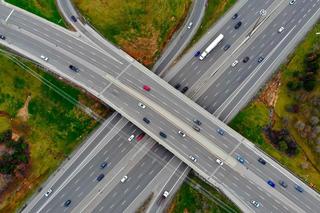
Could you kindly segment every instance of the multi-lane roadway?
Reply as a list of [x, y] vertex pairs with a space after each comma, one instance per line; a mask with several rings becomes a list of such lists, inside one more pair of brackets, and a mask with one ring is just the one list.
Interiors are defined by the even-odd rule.
[[[137, 121], [142, 119], [141, 114], [148, 115], [155, 118], [155, 121], [159, 123], [150, 125], [154, 132], [150, 132], [145, 126], [141, 127], [161, 143], [163, 142], [155, 132], [159, 132], [160, 128], [173, 140], [164, 144], [169, 149], [168, 143], [177, 150], [180, 149], [180, 153], [175, 153], [183, 159], [187, 159], [190, 153], [197, 153], [200, 159], [195, 167], [193, 164], [191, 166], [200, 172], [204, 172], [210, 176], [215, 172], [216, 168], [214, 168], [216, 156], [212, 156], [213, 150], [208, 149], [199, 143], [199, 139], [203, 139], [207, 146], [215, 147], [219, 153], [231, 168], [234, 164], [234, 160], [225, 156], [225, 151], [221, 142], [221, 138], [232, 143], [236, 142], [235, 147], [240, 145], [233, 133], [227, 126], [223, 128], [234, 135], [225, 134], [223, 137], [215, 134], [218, 127], [216, 123], [220, 126], [224, 126], [220, 123], [212, 118], [209, 119], [204, 117], [205, 112], [193, 105], [193, 109], [188, 106], [193, 104], [180, 94], [175, 92], [172, 87], [168, 90], [163, 87], [164, 82], [154, 80], [155, 77], [148, 73], [142, 74], [141, 70], [147, 71], [133, 62], [133, 64], [123, 62], [112, 55], [107, 61], [111, 69], [103, 70], [108, 72], [107, 80], [112, 80], [114, 84], [108, 86], [106, 80], [100, 77], [102, 74], [101, 70], [104, 62], [100, 65], [97, 60], [103, 60], [98, 54], [104, 54], [94, 47], [87, 47], [88, 54], [81, 56], [71, 50], [75, 47], [63, 44], [63, 49], [58, 44], [57, 47], [42, 40], [39, 45], [39, 38], [35, 39], [34, 34], [42, 35], [38, 37], [47, 36], [38, 31], [26, 26], [24, 21], [24, 26], [20, 26], [20, 29], [14, 27], [21, 24], [15, 22], [15, 18], [19, 18], [21, 14], [9, 12], [8, 15], [13, 17], [9, 19], [5, 18], [10, 25], [2, 25], [0, 30], [3, 26], [8, 34], [10, 47], [24, 53], [28, 52], [34, 60], [40, 60], [33, 57], [40, 53], [42, 49], [37, 46], [42, 45], [50, 49], [50, 63], [49, 67], [53, 65], [52, 69], [56, 71], [58, 66], [61, 70], [65, 70], [66, 62], [65, 64], [58, 61], [54, 61], [55, 55], [65, 54], [62, 61], [70, 60], [70, 56], [78, 55], [78, 59], [68, 63], [79, 64], [80, 70], [85, 70], [91, 72], [80, 72], [76, 74], [67, 72], [61, 74], [67, 77], [66, 75], [72, 75], [73, 80], [81, 80], [82, 85], [97, 95], [96, 91], [100, 91], [99, 94], [101, 99], [109, 98], [113, 101], [114, 107], [123, 112], [128, 117]], [[285, 199], [286, 193], [271, 190], [262, 185], [262, 189], [261, 193], [270, 193], [271, 196], [277, 196], [275, 200], [280, 199], [280, 202], [286, 201], [285, 207], [300, 209], [291, 202]], [[200, 135], [196, 133], [187, 125], [192, 123], [191, 119], [195, 116], [203, 121], [201, 133], [206, 133]], [[187, 141], [194, 146], [186, 145], [178, 145], [179, 143], [184, 144], [184, 139], [180, 137], [177, 132], [180, 128], [195, 140]], [[142, 84], [142, 79], [153, 87], [151, 92], [146, 92], [141, 96], [140, 92]], [[137, 104], [136, 98], [143, 100], [147, 106], [146, 111], [138, 111], [135, 107]], [[178, 119], [171, 115], [165, 108], [170, 108], [173, 112], [175, 108], [179, 109], [180, 118]], [[241, 172], [241, 165], [235, 165], [236, 173]], [[207, 137], [216, 142], [217, 147], [207, 141]], [[252, 176], [250, 172], [246, 178], [256, 180], [257, 176]], [[136, 76], [139, 76], [139, 86], [129, 81], [137, 81]], [[164, 115], [168, 115], [171, 117], [164, 120], [159, 119]], [[29, 43], [33, 36], [37, 44]], [[73, 42], [84, 44], [79, 40], [73, 38]], [[124, 66], [119, 74], [116, 69], [124, 65]], [[96, 79], [93, 84], [88, 81], [91, 75], [91, 80]], [[71, 37], [69, 32], [65, 32], [64, 36]], [[23, 37], [30, 37], [30, 39], [25, 39], [22, 43]], [[180, 97], [177, 99], [171, 96], [173, 95]], [[50, 37], [50, 41], [57, 41]], [[220, 168], [228, 168], [226, 165]], [[310, 191], [310, 195], [313, 196], [312, 191]], [[261, 176], [258, 180], [264, 179]], [[10, 34], [10, 30], [15, 32]], [[71, 42], [66, 39], [66, 43]], [[125, 113], [130, 112], [130, 116]], [[171, 125], [172, 121], [176, 125]], [[55, 27], [49, 30], [55, 30]], [[54, 33], [61, 39], [58, 35], [58, 33]], [[85, 51], [84, 47], [81, 51]], [[27, 28], [26, 33], [24, 28]], [[176, 151], [171, 148], [171, 151]], [[24, 42], [29, 41], [28, 44]], [[91, 58], [93, 54], [95, 57]], [[131, 71], [126, 72], [127, 69]], [[153, 111], [155, 108], [157, 112]], [[190, 117], [190, 114], [194, 116]], [[209, 159], [210, 155], [212, 159]], [[267, 209], [267, 206], [263, 206]], [[200, 166], [201, 170], [198, 169]]]

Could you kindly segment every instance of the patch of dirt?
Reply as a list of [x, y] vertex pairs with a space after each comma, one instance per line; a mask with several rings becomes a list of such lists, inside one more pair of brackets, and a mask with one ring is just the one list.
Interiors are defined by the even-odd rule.
[[279, 71], [268, 83], [265, 88], [261, 93], [258, 99], [262, 102], [267, 106], [271, 108], [274, 108], [278, 98], [278, 94], [280, 89], [281, 81], [281, 74]]
[[149, 27], [150, 31], [150, 37], [138, 37], [134, 40], [123, 40], [123, 39], [119, 41], [120, 46], [124, 48], [122, 49], [134, 58], [145, 65], [145, 66], [149, 66], [153, 65], [155, 58], [156, 53], [159, 51], [158, 43], [159, 33], [158, 31], [155, 32], [152, 27]]
[[17, 114], [17, 117], [21, 119], [21, 120], [25, 122], [27, 121], [29, 117], [28, 110], [28, 106], [31, 99], [31, 96], [29, 95], [26, 100], [23, 107], [20, 109], [19, 110]]

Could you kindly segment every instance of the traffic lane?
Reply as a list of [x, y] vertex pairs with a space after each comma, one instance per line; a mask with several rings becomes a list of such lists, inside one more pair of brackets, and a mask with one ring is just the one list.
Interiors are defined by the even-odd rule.
[[[81, 201], [94, 187], [97, 183], [96, 178], [102, 171], [106, 175], [110, 172], [115, 165], [119, 162], [128, 151], [132, 149], [134, 145], [127, 140], [130, 135], [137, 130], [135, 127], [130, 127], [128, 123], [121, 131], [111, 138], [105, 138], [107, 144], [84, 165], [78, 173], [77, 173], [69, 180], [65, 179], [64, 182], [67, 181], [67, 182], [62, 190], [58, 191], [50, 201], [50, 203], [45, 206], [42, 211], [49, 211], [53, 209], [58, 212], [60, 211], [59, 206], [65, 209], [61, 205], [68, 199], [72, 200], [73, 205], [67, 209], [72, 209], [75, 203], [81, 202]], [[105, 161], [108, 162], [107, 168], [100, 169], [100, 164]], [[57, 185], [58, 188], [61, 185]], [[53, 188], [54, 191], [54, 185]]]
[[[168, 206], [176, 192], [184, 181], [188, 178], [187, 175], [190, 171], [190, 167], [182, 161], [178, 160], [180, 162], [178, 167], [177, 167], [176, 171], [174, 171], [170, 178], [167, 179], [167, 181], [159, 191], [154, 195], [155, 197], [154, 201], [149, 205], [152, 207], [149, 207], [149, 212], [163, 212], [166, 207]], [[162, 196], [165, 191], [169, 191], [169, 195], [164, 201]]]
[[110, 121], [108, 121], [102, 124], [102, 126], [90, 136], [89, 140], [88, 138], [89, 143], [86, 148], [81, 153], [77, 158], [77, 160], [72, 163], [69, 167], [65, 169], [65, 171], [54, 183], [50, 182], [48, 184], [40, 193], [41, 194], [37, 195], [42, 197], [38, 200], [37, 205], [41, 205], [46, 201], [46, 197], [42, 195], [48, 191], [49, 187], [50, 188], [54, 189], [61, 185], [68, 176], [77, 168], [79, 164], [78, 162], [82, 162], [96, 146], [102, 142], [104, 137], [107, 135], [120, 119], [122, 117], [120, 116], [116, 116]]
[[[311, 209], [317, 209], [317, 203], [312, 202], [313, 197], [307, 192], [301, 193], [294, 189], [296, 183], [283, 174], [276, 168], [271, 165], [267, 162], [266, 165], [262, 165], [262, 164], [258, 162], [259, 157], [256, 153], [252, 153], [252, 150], [245, 146], [246, 145], [242, 145], [234, 152], [234, 157], [238, 156], [242, 156], [245, 160], [245, 164], [244, 165], [254, 172], [263, 179], [264, 179], [267, 185], [267, 180], [272, 180], [276, 185], [276, 190], [277, 190], [300, 206], [304, 206], [304, 209], [308, 212], [313, 210]], [[282, 187], [279, 183], [279, 181], [284, 181], [289, 186], [286, 188]], [[246, 154], [251, 151], [251, 154]]]
[[[204, 60], [200, 61], [198, 57], [194, 57], [187, 63], [181, 69], [168, 83], [174, 86], [178, 84], [178, 83], [182, 85], [180, 89], [186, 86], [191, 87], [198, 79], [204, 73], [212, 66], [212, 61], [217, 61], [219, 57], [225, 57], [230, 50], [224, 52], [223, 47], [227, 44], [232, 45], [245, 31], [247, 26], [250, 26], [257, 18], [259, 14], [260, 9], [264, 9], [261, 3], [266, 3], [270, 4], [274, 1], [256, 1], [253, 3], [250, 1], [246, 2], [244, 6], [238, 11], [238, 17], [234, 20], [230, 19], [219, 32], [212, 37], [199, 51], [203, 52], [205, 48], [221, 33], [224, 35], [224, 39]], [[234, 29], [234, 25], [241, 20], [243, 22], [243, 26], [242, 26], [237, 30]]]
[[[243, 58], [247, 55], [251, 56], [249, 62], [245, 66], [246, 68], [242, 68], [242, 72], [236, 72], [232, 75], [233, 79], [231, 83], [228, 77], [229, 85], [223, 84], [218, 88], [216, 84], [214, 84], [208, 89], [206, 93], [202, 95], [201, 99], [197, 101], [197, 102], [210, 107], [207, 111], [213, 112], [217, 110], [217, 106], [223, 106], [225, 99], [226, 95], [221, 92], [224, 91], [229, 91], [229, 94], [235, 90], [229, 87], [237, 88], [243, 81], [254, 69], [258, 64], [257, 59], [261, 56], [266, 57], [277, 43], [281, 41], [294, 26], [298, 16], [303, 16], [304, 12], [298, 12], [301, 14], [297, 14], [297, 11], [288, 6], [284, 10], [270, 25], [270, 27], [266, 28], [255, 40], [254, 44], [250, 45], [247, 49], [248, 49], [247, 53], [242, 54], [239, 58], [239, 60]], [[223, 75], [217, 82], [226, 82], [225, 76], [233, 70], [237, 70], [229, 68], [230, 69], [226, 71], [226, 75]], [[281, 26], [285, 26], [285, 30], [282, 34], [277, 32]], [[215, 94], [212, 95], [213, 86], [215, 89]], [[229, 108], [225, 113], [225, 114], [229, 114], [230, 110]], [[210, 97], [206, 101], [200, 100], [205, 98]], [[288, 37], [288, 38], [296, 33], [292, 32]], [[300, 29], [299, 27], [295, 27], [294, 31]], [[252, 55], [254, 60], [250, 63]], [[266, 63], [265, 59], [262, 63]], [[267, 36], [271, 34], [273, 36]], [[222, 94], [224, 95], [219, 95], [219, 93]]]
[[19, 30], [13, 29], [9, 27], [4, 25], [0, 25], [0, 31], [5, 30], [8, 36], [5, 42], [6, 42], [10, 45], [14, 45], [31, 54], [35, 57], [39, 57], [43, 54], [48, 54], [45, 56], [50, 57], [48, 62], [43, 62], [43, 64], [48, 63], [49, 67], [51, 65], [61, 70], [65, 70], [64, 74], [68, 75], [72, 80], [76, 80], [78, 84], [82, 85], [83, 84], [98, 91], [102, 91], [108, 84], [108, 81], [97, 74], [93, 72], [85, 72], [84, 68], [78, 72], [71, 71], [68, 66], [71, 64], [75, 64], [76, 60], [72, 58], [69, 54], [65, 53], [65, 55], [61, 56], [61, 52], [59, 48], [52, 47], [51, 45], [46, 44], [46, 41], [40, 42], [32, 37], [29, 37]]
[[[191, 13], [191, 17], [188, 17], [188, 18], [180, 28], [182, 28], [180, 32], [176, 35], [180, 37], [179, 38], [175, 37], [176, 38], [172, 38], [173, 42], [177, 41], [175, 45], [171, 47], [170, 43], [169, 45], [170, 51], [155, 70], [153, 70], [155, 74], [159, 75], [171, 62], [171, 61], [176, 58], [179, 51], [182, 51], [182, 47], [187, 44], [187, 43], [192, 37], [195, 33], [194, 28], [198, 23], [200, 21], [200, 16], [202, 12], [202, 8], [206, 7], [205, 6], [206, 0], [200, 0], [198, 1], [194, 1], [193, 4], [194, 4]], [[192, 25], [190, 29], [188, 27], [191, 22], [193, 24]]]
[[[247, 93], [245, 89], [251, 88], [249, 87], [255, 86], [255, 84], [265, 73], [263, 71], [268, 70], [268, 66], [270, 66], [270, 63], [264, 63], [262, 68], [265, 68], [257, 71], [257, 74], [252, 77], [251, 81], [247, 83], [243, 89], [242, 88], [243, 91], [238, 93], [239, 95], [235, 97], [232, 101], [225, 109], [221, 115], [221, 119], [225, 120], [229, 118], [233, 111], [235, 106], [237, 106], [239, 102], [242, 98], [243, 95]], [[294, 22], [290, 21], [290, 24], [295, 26], [288, 28], [288, 31], [291, 32], [284, 41], [284, 42], [280, 44], [280, 46], [276, 49], [275, 53], [268, 58], [268, 61], [272, 62], [273, 61], [277, 58], [281, 51], [285, 49], [286, 45], [292, 40], [292, 38], [298, 34], [298, 31], [303, 27], [300, 25], [303, 25], [301, 19], [298, 20], [300, 21], [295, 21], [297, 20], [299, 16], [296, 16], [296, 19], [292, 18]], [[302, 16], [306, 18], [310, 18], [316, 11], [314, 11], [320, 7], [313, 7], [313, 9], [308, 10], [310, 14], [300, 13], [305, 15]], [[291, 31], [289, 31], [290, 29], [294, 29]], [[306, 10], [303, 11], [306, 12]]]
[[[57, 25], [53, 23], [48, 24], [49, 22], [44, 19], [39, 17], [35, 18], [31, 15], [24, 12], [19, 11], [15, 10], [12, 14], [12, 17], [10, 17], [9, 22], [13, 19], [16, 18], [18, 22], [26, 23], [30, 26], [34, 27], [36, 30], [40, 30], [44, 33], [50, 33], [52, 37], [53, 35], [57, 40], [62, 39], [66, 44], [71, 45], [77, 43], [80, 48], [100, 52], [100, 49], [90, 44], [85, 41], [81, 40], [81, 37], [75, 33]], [[118, 54], [114, 51], [104, 52], [103, 55], [108, 55], [115, 60], [112, 61], [112, 65], [121, 69], [125, 68], [129, 63], [125, 58]], [[36, 32], [38, 31], [34, 31], [34, 33]], [[100, 58], [103, 59], [103, 57]]]
[[[206, 118], [185, 102], [181, 100], [175, 100], [172, 97], [172, 93], [161, 87], [157, 87], [157, 83], [147, 77], [143, 76], [134, 68], [122, 74], [118, 79], [124, 84], [144, 93], [146, 96], [160, 105], [164, 108], [171, 108], [171, 112], [179, 116], [180, 119], [193, 126], [193, 119], [196, 118], [202, 121], [203, 125], [200, 126], [202, 134], [207, 137], [212, 139], [216, 142], [222, 138], [216, 134], [219, 127], [215, 125], [212, 121]], [[224, 138], [222, 143], [216, 143], [220, 148], [229, 152], [238, 144], [238, 140], [224, 140]], [[147, 92], [142, 89], [143, 85], [148, 85], [151, 87], [151, 91]], [[136, 84], [133, 80], [139, 81], [139, 84]], [[107, 95], [106, 93], [103, 94]]]
[[0, 19], [6, 20], [8, 17], [12, 10], [13, 9], [3, 6], [0, 2]]
[[[106, 57], [106, 55], [99, 51], [100, 50], [95, 49], [79, 40], [74, 39], [74, 42], [69, 42], [70, 36], [67, 38], [63, 38], [58, 34], [57, 36], [51, 32], [47, 32], [43, 29], [39, 28], [39, 26], [34, 26], [32, 22], [27, 24], [27, 21], [20, 19], [22, 18], [17, 18], [15, 13], [13, 13], [12, 18], [8, 22], [13, 25], [17, 26], [26, 31], [41, 38], [45, 38], [46, 40], [51, 42], [57, 47], [59, 47], [67, 51], [80, 58], [81, 58], [90, 63], [93, 64], [100, 69], [113, 76], [117, 76], [125, 66], [121, 66], [116, 64], [112, 58]], [[77, 63], [73, 64], [77, 66]], [[100, 56], [104, 56], [103, 58]]]
[[[281, 40], [283, 34], [276, 33], [279, 28], [277, 23], [279, 20], [279, 15], [274, 21], [270, 23], [268, 27], [258, 36], [254, 39], [254, 43], [246, 46], [244, 51], [236, 58], [240, 63], [235, 67], [231, 67], [232, 61], [229, 62], [230, 66], [226, 66], [226, 70], [223, 75], [219, 76], [216, 81], [217, 83], [210, 86], [207, 90], [196, 102], [207, 108], [208, 111], [212, 113], [220, 108], [222, 104], [227, 100], [225, 97], [228, 97], [232, 92], [236, 90], [243, 81], [252, 71], [258, 64], [258, 57], [267, 55], [272, 48], [272, 44], [274, 44]], [[247, 55], [250, 59], [247, 63], [243, 63], [242, 61]], [[265, 31], [272, 32], [272, 36], [266, 36]], [[257, 50], [255, 47], [253, 52], [251, 47], [259, 46]], [[265, 54], [260, 53], [263, 51]], [[213, 90], [214, 94], [212, 95]], [[249, 49], [249, 51], [245, 51]]]
[[[217, 181], [225, 187], [228, 188], [231, 193], [240, 198], [244, 204], [250, 207], [253, 211], [258, 212], [264, 212], [268, 213], [273, 212], [292, 212], [292, 210], [289, 206], [281, 205], [282, 202], [262, 189], [261, 187], [241, 176], [237, 173], [228, 167], [222, 167], [215, 173], [214, 177]], [[258, 201], [261, 205], [261, 207], [257, 208], [253, 206], [250, 202], [252, 200]]]
[[[163, 167], [163, 165], [167, 164], [173, 156], [173, 154], [168, 155], [167, 150], [161, 146], [159, 149], [159, 145], [155, 144], [151, 149], [152, 154], [144, 156], [142, 160], [126, 174], [128, 178], [124, 183], [119, 182], [113, 189], [95, 208], [92, 212], [122, 212], [126, 209], [127, 205], [131, 203], [132, 199], [133, 201], [141, 191], [153, 178], [153, 174], [158, 173]], [[142, 169], [141, 166], [142, 162], [145, 162]], [[143, 170], [148, 172], [147, 174], [142, 171]], [[161, 161], [158, 160], [161, 159]]]
[[[157, 134], [161, 131], [168, 135], [164, 140], [170, 147], [174, 148], [188, 158], [189, 158], [189, 155], [194, 155], [201, 159], [202, 159], [199, 164], [197, 162], [197, 166], [210, 174], [216, 167], [216, 163], [207, 163], [210, 162], [215, 162], [216, 158], [204, 147], [198, 143], [192, 140], [189, 140], [186, 136], [186, 138], [181, 137], [178, 133], [179, 129], [171, 123], [165, 122], [162, 121], [162, 117], [147, 107], [145, 109], [141, 109], [138, 105], [136, 99], [121, 90], [119, 90], [116, 86], [112, 85], [103, 94], [104, 97], [120, 108], [125, 111], [130, 112], [130, 116], [137, 121], [141, 120], [143, 123], [143, 118], [146, 117], [150, 119], [150, 123], [144, 126]], [[206, 166], [202, 166], [203, 163]], [[186, 143], [185, 138], [187, 141]]]

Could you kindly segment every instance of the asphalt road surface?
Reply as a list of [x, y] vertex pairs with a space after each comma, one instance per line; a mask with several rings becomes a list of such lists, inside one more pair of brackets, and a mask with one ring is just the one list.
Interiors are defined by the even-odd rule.
[[[185, 118], [179, 118], [187, 120], [189, 124], [191, 119], [189, 114], [194, 114], [198, 117], [203, 121], [202, 132], [206, 131], [207, 125], [213, 127], [217, 130], [217, 124], [214, 124], [217, 122], [219, 126], [223, 125], [216, 121], [214, 122], [208, 119], [203, 117], [203, 111], [200, 115], [197, 110], [202, 110], [193, 106], [192, 110], [189, 106], [189, 111], [182, 109], [187, 109], [186, 103], [183, 101], [183, 97], [179, 94], [175, 93], [174, 91], [170, 91], [164, 90], [161, 85], [165, 82], [158, 81], [159, 85], [151, 81], [154, 79], [147, 79], [147, 82], [152, 82], [153, 86], [152, 85], [153, 90], [163, 93], [163, 94], [157, 93], [157, 96], [152, 96], [153, 93], [148, 93], [147, 98], [141, 97], [143, 100], [147, 100], [148, 104], [153, 106], [150, 108], [158, 108], [156, 113], [153, 111], [148, 112], [151, 113], [160, 120], [163, 115], [159, 115], [159, 111], [165, 114], [168, 112], [161, 110], [168, 107], [172, 109], [178, 107], [172, 102], [162, 102], [163, 100], [167, 101], [170, 99], [174, 100], [176, 104], [181, 110], [180, 112], [183, 117], [183, 113], [189, 117]], [[64, 48], [62, 48], [59, 46], [56, 51], [53, 45], [51, 46], [44, 41], [39, 42], [39, 38], [35, 39], [33, 35], [39, 32], [37, 29], [32, 28], [28, 28], [26, 33], [25, 31], [27, 27], [24, 26], [20, 28], [12, 28], [12, 25], [20, 25], [20, 22], [10, 23], [9, 26], [1, 25], [1, 31], [3, 26], [5, 28], [5, 32], [10, 32], [11, 29], [14, 33], [10, 34], [11, 41], [9, 39], [8, 43], [12, 45], [10, 47], [15, 48], [12, 46], [17, 46], [22, 49], [24, 49], [35, 56], [39, 49], [39, 44], [47, 48], [40, 48], [41, 49], [51, 49], [50, 54], [57, 55], [66, 54], [65, 51], [69, 51], [68, 53], [72, 52], [72, 57], [74, 57], [73, 53], [74, 54], [80, 54], [77, 52], [71, 51], [74, 48], [66, 44], [60, 45]], [[76, 59], [82, 59], [76, 61], [81, 65], [80, 70], [86, 70], [91, 72], [81, 72], [81, 77], [79, 73], [75, 74], [73, 73], [71, 74], [74, 79], [81, 82], [81, 84], [85, 84], [84, 87], [91, 88], [91, 91], [95, 90], [96, 91], [101, 91], [101, 94], [105, 94], [103, 90], [107, 91], [106, 90], [110, 88], [114, 87], [114, 85], [107, 87], [108, 86], [103, 87], [103, 83], [109, 83], [104, 80], [106, 79], [101, 78], [101, 71], [99, 67], [94, 63], [96, 65], [88, 64], [97, 59], [102, 60], [106, 60], [106, 58], [102, 59], [99, 57], [88, 58], [88, 56], [93, 55], [98, 56], [95, 52], [95, 48], [87, 46], [87, 48], [80, 51], [79, 52], [84, 51], [88, 51], [88, 53], [83, 56], [78, 55]], [[121, 63], [121, 61], [117, 60], [118, 63], [111, 63], [116, 60], [113, 56], [111, 61], [110, 60], [108, 65], [113, 68], [107, 70], [103, 70], [109, 74], [108, 79], [119, 78], [119, 81], [125, 82], [126, 84], [129, 82], [128, 79], [123, 79], [122, 76], [125, 76], [129, 72], [124, 72], [128, 69], [130, 69], [130, 73], [133, 72], [134, 74], [137, 73], [141, 77], [141, 72], [139, 73], [137, 69], [135, 69], [138, 65], [133, 66], [131, 65], [124, 66], [124, 70], [119, 73], [116, 72], [116, 68], [121, 66], [126, 63]], [[191, 130], [190, 133], [184, 130], [189, 130], [190, 128], [183, 123], [177, 122], [179, 123], [173, 122], [175, 123], [174, 127], [173, 125], [167, 122], [162, 121], [165, 125], [164, 125], [159, 122], [158, 128], [160, 127], [167, 130], [167, 132], [174, 130], [175, 133], [177, 133], [177, 129], [176, 124], [181, 128], [188, 134], [192, 135], [192, 138], [197, 140], [195, 141], [193, 140], [189, 142], [199, 148], [199, 143], [196, 142], [197, 141], [199, 142], [199, 139], [206, 139], [201, 135], [197, 134]], [[137, 117], [136, 112], [131, 112], [133, 108], [125, 106], [119, 106], [123, 103], [132, 104], [137, 104], [135, 99], [131, 95], [129, 98], [127, 92], [122, 96], [127, 98], [124, 99], [126, 100], [122, 100], [118, 103], [117, 108], [122, 107], [133, 115]], [[202, 171], [208, 170], [209, 175], [213, 167], [208, 166], [212, 161], [204, 157], [201, 165], [192, 166], [199, 171], [198, 167], [203, 167]], [[187, 158], [190, 152], [193, 153], [192, 148], [186, 149], [182, 146], [178, 149], [185, 150], [179, 155], [186, 155], [185, 158]], [[177, 145], [182, 139], [177, 137], [173, 133], [169, 135], [175, 142], [177, 139]], [[18, 13], [11, 13], [9, 21], [14, 20], [19, 17]], [[271, 193], [271, 195], [279, 197], [279, 193], [277, 193], [271, 190], [268, 190], [262, 186], [261, 187], [266, 191]], [[158, 137], [152, 132], [144, 127], [142, 127], [150, 132], [147, 133], [151, 135], [159, 141], [159, 135]], [[208, 152], [208, 150], [201, 150], [204, 148], [200, 145], [200, 151], [199, 155], [202, 154], [202, 155]], [[117, 80], [112, 83], [117, 83], [116, 89], [121, 85], [122, 89], [126, 88], [125, 86], [120, 84]], [[134, 91], [126, 91], [134, 96], [141, 96]], [[226, 157], [227, 164], [232, 165], [234, 161]], [[55, 57], [50, 55], [50, 60], [50, 64], [52, 61], [54, 65], [59, 67], [61, 63], [55, 64], [51, 58]], [[62, 61], [69, 60], [71, 59], [65, 55]], [[33, 36], [33, 40], [38, 40], [33, 43], [31, 38], [25, 39], [23, 37], [32, 37]], [[256, 178], [255, 176], [247, 176], [248, 180]], [[206, 156], [212, 155], [212, 150], [210, 150]], [[294, 204], [289, 202], [288, 205], [294, 208]], [[74, 42], [76, 42], [83, 44], [79, 40], [75, 39]], [[172, 97], [173, 93], [176, 97], [180, 97], [177, 99]], [[215, 137], [211, 135], [205, 135], [211, 138]], [[229, 135], [230, 138], [235, 138], [234, 135]], [[54, 39], [51, 37], [47, 37], [47, 40]], [[64, 38], [58, 37], [56, 41]], [[93, 79], [94, 77], [95, 82], [92, 81], [89, 76]], [[63, 36], [69, 36], [66, 32]], [[229, 127], [225, 127], [225, 130], [232, 131], [227, 129]], [[103, 66], [103, 62], [98, 66]], [[284, 199], [281, 195], [279, 199]], [[15, 35], [19, 38], [14, 39]], [[44, 32], [42, 36], [46, 37]], [[74, 58], [71, 62], [75, 62]], [[88, 81], [88, 77], [92, 82]], [[119, 100], [115, 99], [114, 101], [116, 102]], [[157, 105], [153, 104], [157, 101]], [[157, 128], [153, 127], [153, 131]], [[66, 75], [69, 75], [70, 70]], [[213, 144], [209, 145], [215, 147]], [[92, 70], [96, 70], [93, 73]], [[158, 103], [159, 100], [162, 103]], [[173, 120], [175, 118], [169, 118]], [[68, 42], [66, 38], [66, 43]], [[73, 75], [78, 75], [74, 77]], [[167, 88], [170, 90], [171, 88]], [[123, 92], [122, 90], [119, 92]], [[164, 141], [160, 141], [160, 143], [162, 142]], [[240, 172], [240, 168], [238, 172]], [[65, 69], [62, 68], [61, 70]], [[213, 126], [212, 124], [209, 123], [213, 123]], [[32, 30], [32, 36], [31, 33]], [[14, 43], [9, 42], [14, 42]], [[64, 63], [67, 64], [69, 63]], [[189, 100], [184, 100], [187, 101]], [[200, 165], [200, 160], [199, 163]]]

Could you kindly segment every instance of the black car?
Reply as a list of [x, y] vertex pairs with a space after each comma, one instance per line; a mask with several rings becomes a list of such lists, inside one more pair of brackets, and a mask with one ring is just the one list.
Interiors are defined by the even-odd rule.
[[150, 120], [145, 117], [144, 116], [143, 121], [148, 124], [150, 123]]
[[65, 200], [64, 206], [67, 207], [71, 204], [71, 200], [67, 200], [66, 202]]
[[243, 59], [243, 63], [247, 63], [249, 61], [249, 57], [248, 56]]
[[240, 21], [233, 27], [236, 29], [238, 29], [242, 24], [242, 22]]
[[280, 180], [279, 183], [282, 187], [287, 188], [288, 185], [282, 180]]
[[201, 52], [199, 51], [198, 51], [193, 55], [196, 57], [200, 56]]
[[0, 34], [0, 39], [5, 40], [6, 38], [6, 37]]
[[73, 22], [77, 22], [77, 18], [76, 17], [72, 15], [71, 18], [71, 19]]
[[230, 44], [226, 44], [223, 48], [224, 52], [225, 51], [229, 49], [231, 45]]
[[260, 56], [258, 60], [258, 63], [261, 63], [264, 59], [264, 57]]
[[201, 121], [195, 118], [193, 120], [194, 123], [200, 126], [202, 124]]
[[165, 133], [161, 132], [159, 132], [159, 135], [164, 138], [167, 138], [167, 135]]
[[302, 187], [298, 185], [296, 185], [295, 188], [296, 190], [302, 193], [304, 191]]
[[181, 83], [180, 85], [179, 83], [175, 85], [175, 89], [179, 89], [181, 87]]
[[69, 65], [69, 67], [72, 71], [77, 72], [79, 72], [79, 68], [76, 67], [72, 65]]
[[264, 159], [260, 158], [258, 160], [261, 164], [265, 165], [266, 163], [266, 161]]
[[104, 177], [105, 175], [104, 174], [100, 174], [97, 178], [97, 181], [101, 181]]
[[233, 20], [237, 18], [238, 16], [238, 14], [236, 12], [232, 17]]
[[186, 87], [185, 87], [180, 91], [183, 93], [185, 93], [188, 89], [187, 85]]
[[106, 167], [108, 165], [107, 162], [102, 162], [100, 165], [101, 170], [102, 169]]

